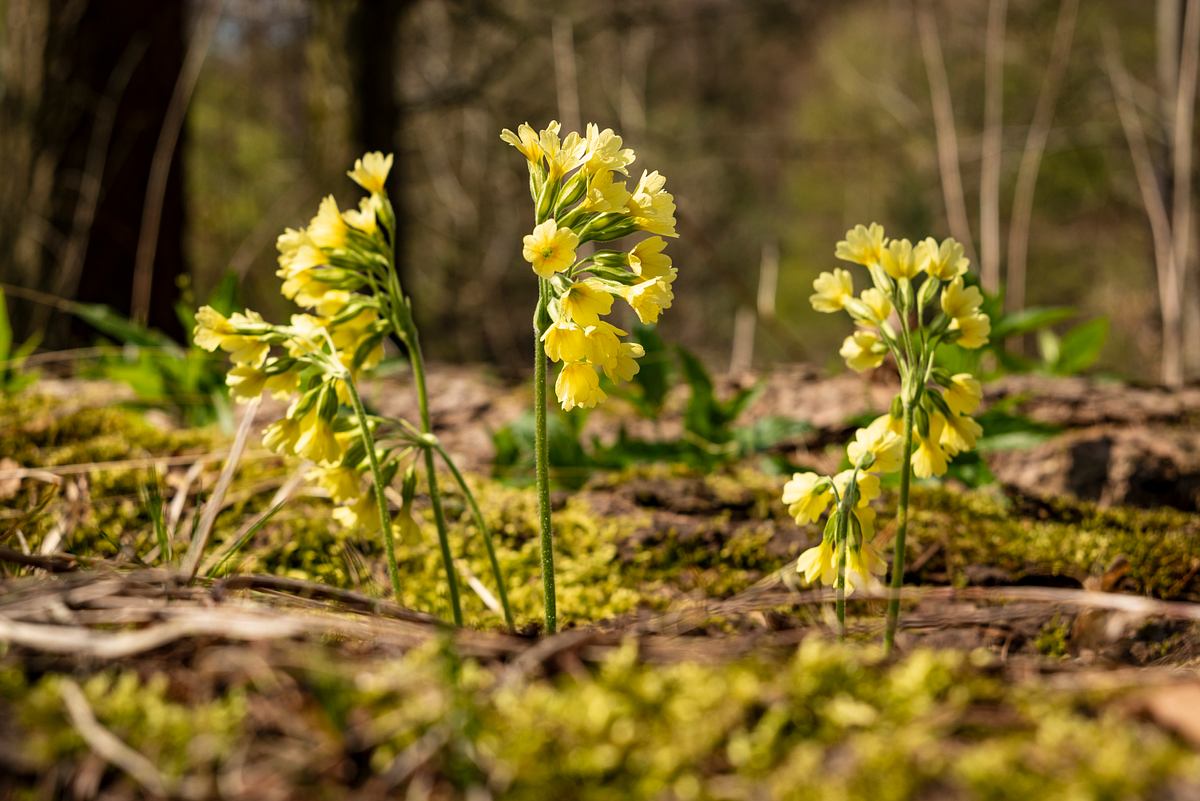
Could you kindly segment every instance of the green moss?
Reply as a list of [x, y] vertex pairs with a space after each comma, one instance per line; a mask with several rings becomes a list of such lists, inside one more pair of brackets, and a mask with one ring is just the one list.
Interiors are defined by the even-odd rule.
[[[835, 645], [812, 637], [790, 654], [752, 656], [721, 664], [645, 664], [632, 643], [613, 652], [601, 665], [549, 678], [513, 679], [506, 669], [459, 659], [445, 642], [434, 642], [398, 660], [350, 660], [325, 650], [294, 653], [279, 664], [261, 663], [253, 685], [229, 688], [187, 710], [170, 697], [162, 678], [138, 679], [131, 673], [101, 673], [83, 683], [100, 721], [171, 776], [209, 775], [228, 761], [241, 765], [267, 727], [274, 745], [260, 759], [302, 747], [307, 760], [276, 759], [268, 764], [273, 781], [324, 797], [345, 781], [362, 783], [365, 775], [346, 771], [343, 759], [352, 753], [362, 772], [380, 776], [419, 742], [426, 751], [423, 766], [439, 797], [460, 797], [483, 785], [504, 799], [580, 798], [584, 801], [639, 798], [906, 799], [930, 796], [985, 799], [1064, 798], [1149, 798], [1183, 782], [1200, 783], [1198, 757], [1150, 724], [1115, 713], [1117, 694], [1077, 693], [1035, 683], [1009, 684], [983, 656], [922, 649], [893, 664], [876, 649]], [[29, 683], [12, 667], [0, 671], [0, 703], [16, 704], [22, 756], [39, 764], [78, 762], [84, 747], [62, 713], [56, 673]], [[249, 708], [273, 709], [298, 724], [275, 729], [272, 716], [248, 716]], [[208, 745], [198, 755], [195, 740], [203, 735]]]
[[[241, 733], [246, 712], [245, 694], [239, 689], [230, 690], [212, 699], [173, 699], [166, 675], [159, 673], [144, 678], [132, 670], [104, 670], [81, 681], [81, 689], [100, 725], [148, 758], [168, 780], [199, 773], [211, 774], [230, 754], [237, 736]], [[71, 722], [62, 697], [62, 683], [68, 677], [51, 673], [31, 682], [18, 670], [10, 666], [0, 670], [0, 704], [15, 712], [10, 722], [21, 734], [21, 754], [24, 760], [43, 769], [62, 762], [78, 760], [90, 749]]]
[[1070, 624], [1056, 616], [1042, 626], [1035, 640], [1035, 646], [1038, 652], [1046, 656], [1060, 658], [1066, 657], [1068, 652], [1067, 641], [1070, 631]]

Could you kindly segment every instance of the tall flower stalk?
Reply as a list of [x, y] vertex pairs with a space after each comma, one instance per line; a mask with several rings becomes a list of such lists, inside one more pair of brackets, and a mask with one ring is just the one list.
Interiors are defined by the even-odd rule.
[[[900, 611], [899, 592], [903, 584], [911, 479], [943, 476], [955, 455], [973, 449], [982, 427], [971, 417], [982, 401], [979, 381], [968, 373], [952, 374], [936, 365], [939, 347], [948, 343], [975, 350], [987, 343], [991, 321], [981, 310], [981, 291], [963, 281], [969, 266], [961, 245], [951, 238], [940, 242], [928, 237], [914, 246], [908, 239], [888, 240], [881, 225], [855, 226], [835, 248], [835, 257], [867, 268], [872, 286], [855, 295], [853, 275], [844, 268], [822, 273], [814, 282], [813, 308], [824, 313], [846, 312], [858, 326], [839, 349], [848, 366], [859, 373], [875, 370], [891, 355], [900, 376], [900, 390], [889, 411], [858, 432], [847, 453], [855, 468], [900, 473], [898, 512], [885, 636], [885, 649], [892, 650]], [[881, 457], [881, 443], [894, 439], [897, 447], [895, 466]]]
[[[309, 474], [339, 504], [333, 516], [350, 528], [378, 530], [384, 541], [389, 578], [394, 595], [400, 596], [401, 580], [394, 547], [394, 537], [416, 532], [410, 511], [415, 488], [415, 461], [422, 460], [447, 583], [453, 623], [462, 624], [462, 610], [435, 463], [440, 456], [463, 492], [484, 542], [507, 625], [514, 626], [506, 589], [490, 533], [464, 477], [432, 433], [424, 361], [410, 302], [403, 292], [396, 267], [394, 210], [384, 188], [393, 157], [369, 152], [347, 174], [367, 192], [356, 209], [341, 211], [332, 197], [325, 198], [307, 228], [287, 231], [277, 240], [282, 295], [308, 311], [291, 316], [291, 326], [274, 326], [250, 310], [226, 318], [207, 306], [198, 311], [195, 340], [202, 348], [228, 351], [234, 364], [226, 380], [236, 400], [247, 401], [267, 392], [282, 398], [298, 395], [283, 418], [269, 425], [264, 434], [264, 444], [280, 453], [302, 457], [316, 464]], [[383, 340], [390, 336], [407, 351], [418, 399], [420, 426], [368, 414], [356, 387], [357, 377], [374, 369], [382, 358]], [[385, 492], [401, 468], [407, 466], [399, 520], [392, 521]], [[372, 493], [363, 493], [364, 476], [371, 484]]]
[[[612, 313], [614, 297], [625, 301], [643, 323], [655, 323], [663, 309], [671, 307], [676, 270], [665, 252], [665, 237], [675, 237], [675, 202], [659, 172], [643, 172], [631, 191], [628, 168], [636, 156], [612, 130], [589, 123], [584, 134], [572, 132], [560, 137], [560, 123], [553, 121], [538, 132], [527, 124], [502, 132], [501, 139], [516, 148], [527, 160], [530, 194], [534, 207], [534, 229], [524, 238], [522, 254], [537, 277], [538, 297], [534, 313], [535, 461], [547, 633], [557, 630], [557, 618], [547, 436], [547, 359], [562, 364], [554, 388], [562, 409], [591, 408], [606, 400], [601, 374], [614, 383], [631, 380], [645, 351], [639, 344], [622, 340], [628, 333], [601, 318]], [[583, 256], [577, 251], [586, 243], [608, 243], [639, 233], [652, 233], [628, 249], [595, 248]]]

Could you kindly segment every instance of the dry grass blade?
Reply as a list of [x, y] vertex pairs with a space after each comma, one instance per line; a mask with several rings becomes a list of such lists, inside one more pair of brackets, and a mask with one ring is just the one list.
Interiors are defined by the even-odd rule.
[[205, 507], [195, 536], [190, 544], [181, 569], [189, 580], [195, 576], [208, 538], [214, 525], [239, 463], [260, 404], [259, 398], [247, 405], [245, 413], [237, 432], [224, 467], [215, 487], [213, 493]]
[[211, 577], [231, 558], [287, 503], [304, 480], [304, 472], [300, 471], [289, 478], [276, 492], [266, 509], [246, 523], [220, 550], [214, 553], [205, 561], [200, 570], [206, 576]]
[[153, 795], [163, 797], [168, 795], [167, 784], [155, 766], [146, 757], [123, 742], [99, 723], [79, 686], [70, 679], [62, 678], [59, 690], [69, 716], [76, 730], [95, 754], [111, 764], [121, 769]]

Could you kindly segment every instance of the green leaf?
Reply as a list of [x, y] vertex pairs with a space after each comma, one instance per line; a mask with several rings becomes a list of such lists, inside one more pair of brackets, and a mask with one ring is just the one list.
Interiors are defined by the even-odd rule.
[[[7, 303], [3, 290], [0, 290], [0, 361], [7, 362], [11, 355], [13, 337], [13, 333], [7, 310]], [[4, 365], [0, 370], [0, 372], [6, 372], [9, 365]]]
[[167, 336], [124, 317], [108, 306], [101, 304], [71, 304], [71, 310], [79, 317], [102, 333], [124, 344], [136, 345], [144, 347], [159, 347], [178, 351], [180, 347]]
[[632, 334], [632, 340], [642, 345], [646, 353], [639, 361], [640, 369], [631, 382], [641, 391], [636, 395], [628, 396], [630, 401], [635, 405], [642, 416], [654, 419], [659, 416], [670, 388], [671, 370], [670, 352], [654, 326], [640, 324], [635, 325]]
[[698, 358], [680, 346], [677, 350], [685, 379], [690, 389], [690, 396], [684, 413], [684, 426], [687, 431], [708, 441], [713, 441], [720, 413], [715, 400], [712, 380], [708, 372]]
[[1053, 372], [1063, 375], [1073, 375], [1089, 368], [1097, 361], [1107, 340], [1110, 325], [1107, 317], [1099, 317], [1074, 327], [1065, 333], [1059, 341], [1058, 353], [1052, 368]]
[[994, 319], [991, 331], [991, 339], [997, 342], [1008, 337], [1027, 334], [1045, 328], [1076, 316], [1076, 310], [1070, 307], [1034, 307], [1007, 314], [1000, 315]]

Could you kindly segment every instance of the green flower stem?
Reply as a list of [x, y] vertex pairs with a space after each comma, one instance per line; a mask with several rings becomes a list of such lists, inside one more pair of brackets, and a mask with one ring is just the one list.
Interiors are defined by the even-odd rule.
[[[442, 558], [445, 569], [454, 625], [463, 626], [463, 617], [456, 573], [453, 563], [444, 511], [440, 494], [433, 451], [426, 446], [424, 453], [430, 500], [434, 515]], [[410, 330], [409, 357], [417, 390], [422, 432], [426, 434], [431, 434], [431, 423], [428, 407], [428, 400], [425, 377], [423, 359], [415, 330]]]
[[847, 558], [848, 522], [850, 511], [840, 508], [840, 503], [837, 511], [838, 519], [836, 527], [837, 547], [836, 612], [839, 628], [839, 638], [844, 640], [846, 636], [845, 605], [845, 585]]
[[912, 467], [911, 462], [913, 447], [913, 419], [915, 403], [906, 399], [903, 406], [903, 449], [897, 531], [894, 545], [891, 584], [892, 592], [888, 602], [887, 615], [884, 643], [886, 653], [890, 654], [894, 646], [894, 639], [899, 617], [900, 605], [899, 593], [903, 585], [910, 484]]
[[[421, 429], [424, 434], [432, 434], [424, 364], [418, 333], [394, 269], [389, 271], [389, 318], [395, 335], [404, 345], [407, 351], [417, 392]], [[440, 550], [446, 574], [453, 621], [456, 626], [462, 626], [463, 618], [456, 574], [453, 563], [444, 511], [440, 494], [433, 451], [426, 446], [424, 452], [429, 494], [439, 541]], [[402, 318], [398, 311], [402, 308], [406, 311]]]
[[507, 595], [505, 580], [498, 562], [491, 533], [474, 496], [460, 471], [444, 449], [439, 443], [434, 442], [431, 447], [437, 451], [462, 491], [482, 536], [489, 561], [498, 590], [499, 598], [506, 623], [510, 630], [515, 630], [515, 625]]
[[400, 597], [400, 582], [390, 519], [385, 492], [385, 483], [378, 459], [374, 439], [370, 431], [367, 415], [354, 381], [347, 375], [342, 379], [349, 392], [367, 454], [372, 475], [375, 499], [378, 511], [381, 528], [381, 534], [384, 540], [388, 571], [394, 596], [398, 601]]
[[541, 551], [545, 604], [546, 633], [555, 633], [557, 625], [552, 527], [549, 486], [549, 463], [547, 429], [547, 368], [542, 339], [549, 322], [547, 309], [549, 290], [548, 281], [539, 278], [539, 300], [534, 316], [533, 325], [535, 336], [534, 348], [535, 418], [535, 455], [536, 481], [541, 539]]

